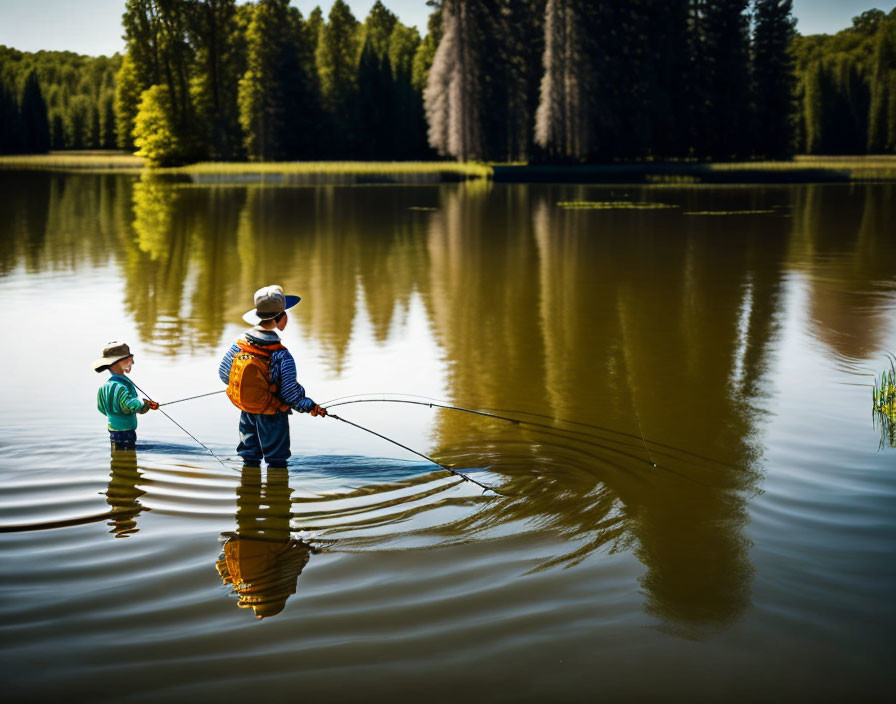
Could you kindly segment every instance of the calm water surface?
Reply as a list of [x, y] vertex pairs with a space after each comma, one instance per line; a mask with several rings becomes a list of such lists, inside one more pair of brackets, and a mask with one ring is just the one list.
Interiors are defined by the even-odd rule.
[[[396, 695], [439, 701], [730, 700], [884, 700], [896, 683], [896, 451], [872, 420], [870, 382], [896, 347], [896, 188], [890, 185], [717, 188], [456, 185], [430, 186], [307, 187], [173, 183], [137, 176], [0, 172], [0, 317], [6, 340], [0, 387], [0, 644], [4, 700], [219, 701], [227, 695], [369, 701]], [[162, 415], [141, 416], [137, 453], [110, 457], [91, 364], [108, 339], [126, 339], [135, 353], [134, 381], [162, 402], [218, 390], [217, 361], [239, 332], [255, 288], [274, 282], [303, 297], [284, 334], [309, 395], [320, 403], [351, 395], [415, 394], [475, 408], [501, 409], [530, 422], [521, 425], [421, 406], [369, 402], [342, 406], [337, 412], [501, 488], [489, 494], [392, 445], [330, 419], [291, 416], [293, 458], [287, 472], [244, 470], [234, 456], [238, 413], [222, 394], [170, 406], [169, 414], [224, 459], [224, 467]], [[558, 202], [625, 203], [630, 207], [567, 209]]]

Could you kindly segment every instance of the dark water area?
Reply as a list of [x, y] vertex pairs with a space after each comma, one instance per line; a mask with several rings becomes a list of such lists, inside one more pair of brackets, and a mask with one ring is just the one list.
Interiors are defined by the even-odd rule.
[[[871, 414], [871, 384], [896, 346], [896, 184], [715, 187], [462, 184], [330, 187], [172, 183], [146, 176], [0, 172], [0, 313], [7, 343], [0, 393], [0, 651], [5, 701], [205, 701], [235, 694], [278, 699], [321, 693], [339, 702], [422, 696], [432, 701], [734, 700], [890, 700], [896, 653], [896, 447]], [[341, 397], [428, 399], [522, 418], [521, 424], [419, 405], [374, 402], [340, 405], [337, 412], [500, 489], [487, 493], [410, 453], [330, 419], [291, 416], [292, 456], [287, 471], [243, 469], [235, 457], [238, 413], [220, 393], [164, 409], [222, 459], [223, 465], [158, 412], [140, 417], [138, 450], [110, 457], [91, 364], [109, 339], [125, 339], [136, 355], [132, 379], [161, 402], [221, 390], [217, 362], [239, 332], [256, 288], [274, 282], [303, 297], [283, 334], [308, 394], [321, 404]]]

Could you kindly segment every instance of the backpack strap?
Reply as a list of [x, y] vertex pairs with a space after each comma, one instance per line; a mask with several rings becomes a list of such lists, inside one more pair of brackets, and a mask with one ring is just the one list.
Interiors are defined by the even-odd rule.
[[270, 345], [266, 345], [262, 347], [251, 344], [244, 337], [236, 339], [236, 345], [244, 352], [258, 356], [268, 358], [272, 356], [273, 351], [284, 350], [287, 348], [278, 342]]

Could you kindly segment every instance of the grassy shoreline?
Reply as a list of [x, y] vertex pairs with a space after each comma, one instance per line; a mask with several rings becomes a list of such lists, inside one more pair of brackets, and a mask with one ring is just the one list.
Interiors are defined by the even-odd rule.
[[[476, 162], [351, 162], [202, 162], [181, 167], [152, 169], [151, 173], [187, 178], [196, 183], [295, 183], [312, 185], [332, 183], [434, 183], [484, 179], [505, 183], [539, 183], [671, 184], [675, 185], [708, 184], [841, 183], [868, 181], [896, 181], [896, 156], [821, 157], [801, 156], [787, 162], [652, 162], [569, 165], [488, 164]], [[120, 152], [53, 152], [43, 155], [0, 156], [0, 170], [37, 170], [118, 173], [123, 172], [140, 173], [146, 168], [143, 158]]]

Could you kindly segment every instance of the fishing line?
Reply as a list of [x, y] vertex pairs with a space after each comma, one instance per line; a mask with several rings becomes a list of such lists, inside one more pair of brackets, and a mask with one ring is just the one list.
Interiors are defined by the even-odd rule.
[[[416, 401], [401, 399], [357, 399], [353, 400], [346, 400], [329, 403], [326, 407], [331, 408], [343, 405], [378, 402], [391, 403], [402, 403], [425, 406], [432, 408], [439, 408], [473, 414], [510, 422], [518, 425], [522, 424], [554, 431], [558, 430], [556, 427], [543, 423], [512, 418], [510, 417], [475, 409], [471, 409], [434, 402], [424, 401]], [[649, 459], [649, 463], [654, 467], [659, 467], [653, 460], [642, 434], [639, 434]], [[564, 432], [595, 437], [594, 435], [580, 431], [562, 430]], [[606, 450], [621, 452], [610, 447], [599, 446]], [[635, 459], [640, 459], [626, 453], [622, 453]], [[610, 442], [620, 442], [616, 440], [606, 439]], [[640, 422], [638, 418], [638, 426], [640, 432]]]
[[412, 453], [428, 461], [453, 474], [480, 487], [484, 490], [499, 494], [496, 490], [477, 481], [460, 472], [456, 471], [452, 467], [443, 464], [428, 456], [402, 444], [377, 432], [336, 415], [328, 412], [326, 416], [337, 420], [376, 436]]
[[650, 452], [646, 444], [641, 426], [640, 420], [636, 405], [635, 406], [633, 402], [633, 407], [638, 427], [639, 432], [644, 448], [653, 467], [657, 467], [656, 463], [653, 460]]
[[192, 400], [209, 396], [215, 395], [226, 392], [226, 389], [222, 389], [217, 391], [198, 395], [158, 404], [160, 407], [182, 402]]
[[[533, 426], [586, 437], [597, 437], [612, 443], [627, 444], [612, 437], [605, 437], [598, 433], [568, 429], [527, 420], [502, 416], [495, 412], [517, 414], [590, 429], [611, 435], [621, 436], [634, 439], [638, 438], [643, 440], [643, 436], [590, 423], [529, 411], [492, 407], [483, 407], [476, 412], [491, 411], [493, 417], [515, 423]], [[423, 395], [404, 393], [383, 392], [345, 395], [319, 405], [326, 408], [346, 403], [371, 402], [413, 403], [403, 398], [368, 398], [372, 396], [396, 396], [426, 400], [422, 405], [466, 412], [473, 412], [478, 410], [449, 405], [447, 401]], [[710, 463], [724, 465], [725, 463], [720, 460], [664, 443], [652, 441], [653, 447], [661, 447], [667, 450], [687, 455]], [[668, 451], [663, 453], [672, 456]]]
[[[180, 424], [164, 411], [159, 408], [159, 412], [161, 413], [214, 457], [225, 469], [231, 470], [232, 468], [227, 466], [221, 458], [219, 457], [209, 448]], [[135, 387], [151, 401], [152, 401], [151, 396], [131, 380]]]

